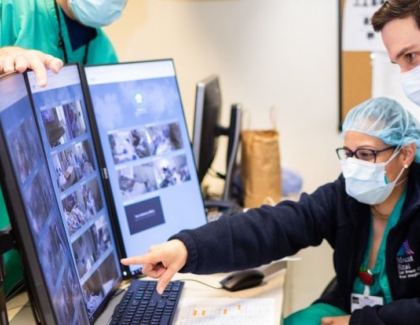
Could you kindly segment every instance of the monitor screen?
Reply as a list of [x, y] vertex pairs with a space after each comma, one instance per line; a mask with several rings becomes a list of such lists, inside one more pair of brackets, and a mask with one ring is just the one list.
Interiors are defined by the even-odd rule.
[[13, 229], [16, 235], [29, 285], [29, 291], [41, 322], [47, 324], [82, 324], [93, 323], [100, 314], [122, 277], [99, 170], [87, 117], [85, 100], [77, 64], [63, 67], [59, 74], [48, 73], [48, 87], [42, 88], [37, 86], [33, 72], [11, 75], [0, 78], [0, 160], [3, 171], [1, 181]]
[[[94, 114], [91, 118], [95, 123], [99, 137], [98, 142], [106, 167], [106, 175], [117, 220], [116, 225], [120, 238], [121, 257], [145, 254], [150, 246], [166, 241], [169, 237], [183, 229], [194, 228], [205, 224], [207, 220], [191, 147], [173, 61], [163, 60], [125, 63], [84, 67]], [[131, 266], [123, 269], [125, 278], [141, 272], [138, 266]]]

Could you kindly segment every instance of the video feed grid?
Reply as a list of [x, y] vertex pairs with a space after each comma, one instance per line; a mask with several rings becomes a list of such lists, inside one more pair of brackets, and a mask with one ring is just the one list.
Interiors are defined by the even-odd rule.
[[52, 156], [52, 160], [57, 186], [60, 192], [63, 192], [81, 180], [84, 179], [95, 172], [95, 167], [92, 152], [91, 145], [88, 139], [75, 144], [72, 146], [57, 153]]
[[[80, 286], [74, 287], [76, 276], [75, 269], [71, 267], [71, 255], [67, 254], [69, 245], [65, 235], [58, 207], [54, 198], [53, 186], [50, 180], [45, 158], [42, 151], [41, 142], [33, 116], [26, 116], [17, 127], [13, 127], [7, 134], [12, 141], [8, 144], [12, 162], [19, 180], [22, 195], [25, 205], [26, 217], [32, 233], [39, 261], [47, 288], [56, 307], [54, 311], [57, 319], [66, 319], [66, 324], [74, 324], [78, 320], [84, 321], [83, 311], [81, 303]], [[78, 310], [73, 307], [79, 305]], [[74, 280], [67, 282], [69, 278]], [[68, 295], [68, 291], [74, 294]]]
[[97, 178], [93, 178], [95, 179], [83, 184], [62, 200], [62, 206], [65, 220], [70, 239], [71, 237], [82, 228], [102, 210], [104, 206]]
[[82, 110], [81, 100], [77, 100], [72, 102], [47, 109], [41, 110], [41, 116], [44, 126], [47, 139], [51, 148], [53, 148], [62, 145], [75, 138], [87, 132], [86, 125]]
[[[112, 276], [109, 280], [111, 287], [115, 286], [121, 278], [120, 270], [111, 230], [105, 223], [108, 219], [108, 213], [104, 203], [104, 194], [102, 190], [96, 155], [87, 115], [85, 108], [84, 95], [76, 65], [64, 67], [59, 76], [50, 76], [56, 79], [58, 87], [47, 87], [33, 93], [34, 108], [36, 112], [35, 119], [41, 131], [42, 140], [41, 145], [46, 153], [47, 167], [49, 181], [53, 187], [52, 191], [55, 201], [62, 202], [57, 205], [57, 217], [60, 221], [66, 244], [66, 252], [68, 256], [68, 262], [67, 267], [73, 271], [72, 278], [76, 279], [78, 300], [71, 304], [75, 307], [54, 313], [58, 315], [57, 324], [92, 324], [99, 311], [91, 310], [88, 317], [87, 306], [89, 301], [84, 299], [82, 287], [89, 279], [95, 273], [101, 268], [101, 263], [106, 263]], [[77, 268], [73, 244], [83, 237], [90, 239], [94, 247], [92, 251], [96, 261], [81, 278]], [[56, 308], [71, 300], [72, 289], [67, 290], [63, 289], [55, 296]], [[65, 276], [62, 267], [58, 281]], [[36, 82], [33, 77], [29, 82]], [[92, 314], [94, 317], [88, 320]]]
[[113, 131], [108, 133], [108, 138], [113, 160], [116, 165], [162, 154], [172, 151], [178, 150], [183, 148], [183, 144], [179, 124], [180, 123], [174, 122], [150, 126], [140, 126], [126, 130], [121, 130]]

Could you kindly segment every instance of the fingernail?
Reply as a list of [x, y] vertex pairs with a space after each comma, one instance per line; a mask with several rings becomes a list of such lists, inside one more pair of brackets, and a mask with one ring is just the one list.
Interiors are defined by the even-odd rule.
[[39, 78], [38, 77], [37, 82], [40, 87], [45, 87], [47, 82], [45, 78]]

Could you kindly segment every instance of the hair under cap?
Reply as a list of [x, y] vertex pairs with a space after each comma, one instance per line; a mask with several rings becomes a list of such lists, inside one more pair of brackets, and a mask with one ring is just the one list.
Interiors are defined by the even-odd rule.
[[366, 101], [356, 106], [349, 111], [342, 126], [342, 138], [346, 131], [355, 131], [367, 134], [379, 138], [385, 143], [390, 146], [398, 146], [402, 147], [412, 143], [416, 144], [417, 150], [415, 158], [416, 162], [420, 163], [420, 124], [411, 114], [408, 110], [404, 109], [397, 101], [388, 98], [378, 97]]

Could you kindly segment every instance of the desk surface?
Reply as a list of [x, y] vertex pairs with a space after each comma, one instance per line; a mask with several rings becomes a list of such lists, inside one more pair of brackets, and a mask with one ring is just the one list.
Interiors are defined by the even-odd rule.
[[[180, 304], [185, 300], [189, 298], [197, 299], [202, 298], [205, 303], [205, 298], [226, 298], [249, 299], [255, 299], [270, 298], [270, 303], [274, 303], [274, 313], [273, 320], [276, 325], [280, 324], [283, 302], [283, 290], [286, 272], [286, 262], [278, 262], [261, 268], [266, 275], [261, 285], [253, 288], [234, 292], [229, 292], [225, 290], [212, 288], [204, 284], [216, 287], [220, 287], [219, 281], [228, 274], [199, 275], [189, 274], [179, 274], [175, 275], [174, 280], [185, 280], [184, 288], [181, 297]], [[8, 302], [7, 304], [10, 323], [12, 325], [30, 325], [35, 324], [30, 306], [27, 302], [27, 295], [24, 293]], [[122, 294], [111, 300], [106, 309], [95, 323], [95, 325], [103, 325], [108, 323], [115, 307], [119, 302], [123, 295]], [[182, 324], [177, 313], [174, 324]]]

